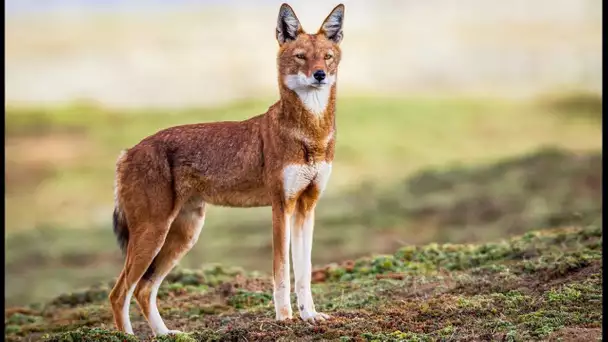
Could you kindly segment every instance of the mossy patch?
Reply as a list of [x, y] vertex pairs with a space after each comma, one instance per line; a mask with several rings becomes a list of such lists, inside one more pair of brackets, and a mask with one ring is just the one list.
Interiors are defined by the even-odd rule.
[[[295, 307], [293, 321], [275, 322], [272, 301], [272, 283], [269, 276], [254, 276], [216, 266], [205, 270], [177, 270], [165, 287], [166, 294], [159, 302], [159, 309], [168, 327], [188, 332], [180, 335], [153, 338], [147, 324], [134, 304], [131, 310], [131, 316], [138, 339], [144, 341], [287, 341], [298, 340], [387, 341], [493, 340], [516, 341], [541, 340], [557, 334], [577, 334], [594, 339], [601, 335], [602, 307], [601, 226], [594, 225], [583, 228], [564, 228], [531, 232], [502, 241], [478, 245], [436, 244], [404, 247], [391, 254], [366, 257], [316, 269], [317, 282], [312, 286], [317, 310], [331, 314], [333, 319], [315, 326], [302, 322]], [[5, 338], [10, 341], [30, 340], [63, 341], [135, 341], [136, 337], [123, 335], [113, 330], [112, 315], [106, 302], [91, 302], [83, 300], [63, 305], [48, 305], [38, 308], [17, 308], [5, 310]]]
[[228, 299], [228, 304], [238, 309], [249, 308], [253, 307], [258, 306], [268, 305], [272, 299], [271, 293], [258, 291], [259, 292], [253, 292], [240, 289]]
[[86, 342], [90, 341], [109, 342], [135, 342], [139, 340], [135, 337], [121, 332], [95, 328], [80, 328], [75, 330], [66, 332], [65, 333], [48, 336], [43, 336], [43, 341], [48, 342]]

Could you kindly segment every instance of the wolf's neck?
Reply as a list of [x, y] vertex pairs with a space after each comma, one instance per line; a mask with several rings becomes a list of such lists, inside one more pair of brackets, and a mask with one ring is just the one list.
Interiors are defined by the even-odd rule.
[[311, 114], [316, 117], [321, 117], [327, 110], [330, 98], [331, 87], [323, 87], [325, 88], [317, 89], [313, 88], [307, 89], [298, 89], [294, 90], [303, 107]]
[[318, 89], [313, 88], [290, 90], [285, 87], [281, 89], [281, 108], [283, 113], [283, 117], [287, 119], [294, 119], [298, 121], [319, 122], [331, 121], [333, 124], [333, 119], [335, 110], [336, 88], [335, 84], [331, 86]]

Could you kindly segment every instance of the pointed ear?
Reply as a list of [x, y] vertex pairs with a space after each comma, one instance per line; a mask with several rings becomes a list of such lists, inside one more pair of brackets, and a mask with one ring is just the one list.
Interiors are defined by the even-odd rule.
[[280, 46], [287, 42], [295, 40], [298, 34], [303, 33], [303, 30], [298, 19], [293, 10], [287, 3], [283, 3], [280, 8], [277, 22], [276, 35], [277, 40]]
[[343, 37], [343, 33], [342, 28], [345, 8], [343, 4], [339, 4], [339, 5], [335, 7], [325, 20], [319, 30], [319, 34], [323, 33], [328, 39], [333, 41], [334, 43], [339, 44]]

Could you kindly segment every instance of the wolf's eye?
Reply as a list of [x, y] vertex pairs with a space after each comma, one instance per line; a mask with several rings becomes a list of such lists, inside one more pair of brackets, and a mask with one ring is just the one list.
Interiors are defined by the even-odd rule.
[[327, 53], [324, 57], [325, 60], [328, 60], [334, 57], [332, 55], [328, 53], [328, 55]]
[[304, 54], [302, 53], [297, 54], [295, 56], [296, 58], [304, 60], [306, 58]]

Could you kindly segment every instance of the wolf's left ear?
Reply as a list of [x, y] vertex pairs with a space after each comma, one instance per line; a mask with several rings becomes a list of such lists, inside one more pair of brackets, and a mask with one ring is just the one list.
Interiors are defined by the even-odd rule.
[[343, 4], [339, 4], [339, 5], [335, 7], [325, 20], [320, 28], [318, 34], [323, 33], [330, 40], [338, 44], [340, 43], [343, 37], [343, 32], [342, 28], [345, 8]]

